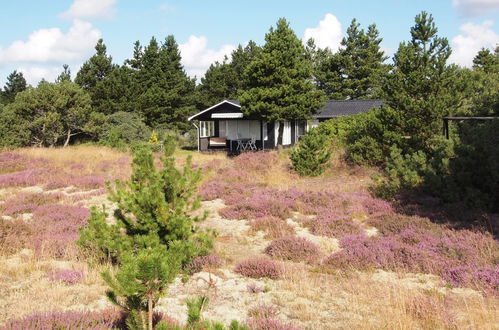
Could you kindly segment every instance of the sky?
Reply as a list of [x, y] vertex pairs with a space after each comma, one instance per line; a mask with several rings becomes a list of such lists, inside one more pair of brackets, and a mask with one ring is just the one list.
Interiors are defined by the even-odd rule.
[[138, 39], [144, 46], [153, 36], [161, 42], [168, 35], [174, 35], [180, 47], [184, 67], [189, 76], [201, 78], [210, 64], [229, 54], [240, 44], [244, 45], [251, 39], [262, 46], [265, 35], [281, 16], [286, 18], [299, 38], [303, 40], [313, 37], [317, 45], [337, 50], [352, 19], [356, 18], [363, 28], [375, 22], [383, 39], [382, 48], [390, 57], [396, 51], [400, 42], [410, 40], [410, 29], [414, 22], [414, 17], [423, 10], [433, 15], [441, 37], [446, 37], [454, 50], [449, 61], [470, 68], [474, 56], [482, 47], [493, 49], [499, 42], [499, 0], [348, 0], [311, 0], [307, 1], [255, 0], [250, 1], [154, 0], [52, 0], [48, 1], [30, 0], [0, 0], [0, 87], [5, 85], [7, 75], [15, 70], [22, 71], [29, 84], [35, 85], [43, 78], [52, 82], [62, 70], [62, 64], [69, 64], [74, 78], [81, 65], [94, 53], [94, 46], [99, 38], [103, 38], [108, 50], [115, 63], [120, 64], [132, 55], [133, 43]]

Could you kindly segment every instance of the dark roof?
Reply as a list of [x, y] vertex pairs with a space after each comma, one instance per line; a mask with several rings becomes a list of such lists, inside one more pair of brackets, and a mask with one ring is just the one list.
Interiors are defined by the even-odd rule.
[[325, 106], [318, 111], [314, 117], [321, 119], [330, 118], [347, 115], [352, 115], [367, 111], [373, 108], [377, 108], [383, 105], [383, 101], [378, 99], [372, 99], [368, 100], [330, 100], [326, 102]]
[[240, 106], [240, 102], [238, 100], [232, 99], [227, 99], [227, 101], [238, 105]]

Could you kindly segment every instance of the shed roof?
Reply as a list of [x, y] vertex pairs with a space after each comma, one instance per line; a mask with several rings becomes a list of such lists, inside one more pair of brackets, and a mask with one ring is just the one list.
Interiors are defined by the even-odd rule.
[[320, 119], [332, 118], [340, 116], [351, 115], [357, 114], [362, 112], [366, 112], [371, 109], [380, 107], [383, 103], [383, 101], [378, 99], [371, 99], [367, 100], [328, 100], [324, 106], [313, 116]]

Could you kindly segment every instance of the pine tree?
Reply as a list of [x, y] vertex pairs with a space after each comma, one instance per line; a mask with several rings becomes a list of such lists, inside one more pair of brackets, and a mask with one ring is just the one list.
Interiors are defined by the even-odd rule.
[[181, 264], [180, 262], [181, 256], [176, 252], [169, 251], [166, 247], [156, 246], [158, 247], [142, 249], [135, 253], [129, 253], [123, 256], [121, 266], [119, 270], [114, 276], [109, 270], [102, 273], [103, 278], [110, 289], [106, 291], [106, 295], [111, 302], [128, 313], [127, 324], [128, 328], [133, 329], [141, 328], [151, 330], [153, 329], [153, 310], [158, 300], [164, 293], [167, 287], [172, 283], [179, 272]]
[[102, 113], [108, 114], [112, 113], [104, 105], [107, 99], [107, 95], [106, 90], [102, 88], [101, 84], [117, 67], [112, 64], [112, 57], [107, 55], [107, 48], [102, 39], [99, 39], [95, 47], [96, 53], [88, 60], [84, 63], [76, 75], [75, 82], [76, 83], [89, 93], [92, 99], [92, 104], [95, 110]]
[[272, 27], [265, 37], [266, 43], [256, 57], [249, 65], [246, 71], [247, 79], [247, 89], [239, 94], [243, 112], [249, 116], [257, 115], [268, 121], [280, 121], [277, 145], [282, 145], [283, 130], [284, 126], [282, 122], [288, 120], [300, 120], [309, 118], [311, 114], [323, 105], [323, 92], [316, 90], [311, 80], [312, 74], [311, 63], [307, 60], [304, 47], [301, 42], [290, 28], [288, 22], [283, 18], [278, 20], [276, 29]]
[[64, 64], [63, 66], [63, 70], [56, 79], [55, 83], [61, 83], [59, 82], [67, 81], [71, 82], [71, 71], [68, 64]]
[[98, 82], [104, 79], [111, 73], [114, 68], [112, 61], [112, 57], [107, 55], [107, 48], [104, 43], [103, 39], [99, 39], [95, 47], [96, 53], [88, 60], [84, 63], [79, 71], [76, 76], [75, 81], [80, 86], [87, 91], [92, 92], [92, 89], [96, 86]]
[[343, 100], [345, 97], [342, 92], [342, 88], [344, 83], [344, 72], [343, 74], [344, 66], [341, 62], [342, 58], [338, 53], [334, 53], [328, 48], [322, 49], [317, 47], [313, 39], [312, 38], [307, 41], [306, 50], [308, 60], [313, 64], [313, 80], [319, 90], [323, 91], [329, 99], [336, 99]]
[[297, 148], [293, 149], [291, 152], [290, 158], [295, 171], [302, 175], [315, 176], [320, 175], [324, 171], [331, 156], [331, 153], [326, 144], [327, 144], [328, 136], [320, 133], [317, 129], [313, 129], [301, 138]]
[[149, 44], [144, 50], [140, 58], [140, 66], [137, 62], [133, 65], [140, 67], [136, 75], [138, 88], [138, 107], [142, 112], [147, 124], [152, 127], [159, 127], [179, 130], [184, 131], [189, 128], [187, 121], [188, 116], [195, 112], [194, 99], [195, 81], [187, 76], [181, 63], [181, 57], [179, 49], [174, 37], [169, 35], [161, 46], [157, 43], [156, 39], [152, 38]]
[[91, 105], [91, 101], [89, 95], [74, 83], [67, 81], [59, 83], [54, 83], [42, 82], [35, 88], [31, 87], [17, 95], [16, 100], [7, 106], [8, 111], [14, 114], [17, 124], [24, 129], [23, 135], [29, 134], [29, 143], [36, 146], [54, 146], [59, 144], [63, 141], [64, 146], [68, 145], [72, 137], [84, 133], [87, 127], [85, 127], [92, 112]]
[[238, 96], [234, 95], [231, 76], [231, 69], [226, 56], [222, 63], [216, 62], [210, 65], [204, 76], [201, 79], [201, 83], [197, 88], [198, 99], [197, 106], [199, 110], [205, 109], [225, 99], [232, 99]]
[[451, 53], [447, 38], [437, 37], [438, 30], [431, 15], [423, 11], [415, 17], [415, 24], [411, 29], [412, 40], [408, 42], [402, 42], [393, 58], [394, 65], [383, 88], [384, 98], [390, 106], [400, 113], [401, 121], [398, 127], [393, 127], [398, 133], [408, 137], [406, 146], [402, 148], [404, 152], [423, 150], [427, 150], [431, 138], [435, 135], [440, 134], [442, 117], [454, 113], [460, 106], [463, 99], [463, 87], [457, 77], [459, 69], [455, 66], [447, 66], [446, 62]]
[[477, 54], [473, 60], [473, 68], [477, 70], [481, 70], [487, 73], [495, 72], [495, 73], [499, 72], [499, 46], [497, 46], [493, 54], [489, 49], [482, 48]]
[[367, 33], [364, 29], [360, 29], [360, 25], [354, 18], [347, 30], [347, 36], [342, 39], [341, 46], [337, 53], [333, 53], [329, 50], [316, 51], [314, 59], [316, 70], [316, 79], [318, 82], [318, 87], [326, 92], [329, 98], [336, 99], [362, 99], [378, 97], [383, 77], [388, 72], [388, 66], [382, 63], [387, 59], [380, 47], [381, 39], [375, 24], [368, 25]]
[[230, 60], [226, 56], [222, 62], [216, 62], [209, 67], [203, 78], [201, 78], [201, 83], [198, 88], [199, 100], [198, 105], [198, 109], [204, 109], [217, 103], [225, 99], [233, 99], [237, 98], [239, 92], [246, 89], [245, 72], [248, 66], [256, 57], [260, 49], [253, 40], [244, 47], [240, 45], [231, 54]]
[[149, 148], [143, 147], [135, 151], [132, 167], [133, 171], [130, 180], [125, 182], [119, 181], [115, 182], [115, 188], [109, 187], [109, 200], [117, 204], [117, 209], [113, 214], [117, 223], [113, 225], [106, 224], [104, 220], [107, 215], [104, 210], [93, 209], [88, 226], [82, 233], [80, 241], [82, 245], [90, 249], [100, 257], [119, 261], [122, 254], [142, 248], [153, 247], [160, 245], [182, 252], [182, 264], [187, 263], [194, 256], [205, 253], [209, 242], [209, 237], [195, 227], [195, 222], [202, 220], [202, 217], [191, 216], [189, 212], [199, 206], [199, 201], [196, 195], [197, 184], [200, 179], [200, 171], [191, 170], [191, 162], [189, 158], [181, 171], [175, 168], [173, 154], [175, 148], [173, 140], [170, 138], [165, 140], [164, 155], [161, 170], [155, 167], [153, 154]]
[[4, 91], [0, 93], [1, 99], [0, 97], [0, 102], [6, 104], [12, 103], [14, 101], [15, 97], [18, 93], [23, 91], [27, 89], [27, 84], [25, 79], [22, 73], [15, 70], [7, 77], [7, 81], [4, 87]]
[[131, 178], [127, 182], [116, 181], [113, 187], [109, 186], [109, 199], [118, 206], [113, 215], [116, 221], [113, 225], [106, 222], [107, 212], [93, 208], [87, 225], [81, 232], [79, 244], [90, 253], [102, 260], [111, 260], [118, 268], [116, 275], [109, 271], [102, 274], [110, 289], [107, 294], [111, 301], [126, 310], [129, 314], [128, 325], [152, 329], [152, 313], [158, 299], [180, 271], [182, 265], [185, 265], [198, 255], [206, 255], [212, 246], [212, 238], [211, 234], [196, 227], [195, 222], [203, 218], [190, 215], [191, 211], [200, 205], [196, 194], [197, 184], [200, 179], [200, 171], [192, 170], [190, 157], [181, 171], [175, 167], [173, 155], [175, 148], [173, 139], [166, 139], [161, 169], [156, 168], [153, 154], [148, 147], [140, 147], [135, 152], [132, 166], [133, 172]]

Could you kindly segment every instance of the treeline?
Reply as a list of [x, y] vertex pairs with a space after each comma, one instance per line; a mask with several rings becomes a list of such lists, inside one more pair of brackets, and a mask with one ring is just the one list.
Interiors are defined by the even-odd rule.
[[[381, 39], [375, 25], [370, 25], [365, 32], [354, 18], [342, 43], [342, 48], [335, 54], [329, 49], [318, 49], [311, 39], [305, 48], [284, 19], [279, 21], [277, 29], [271, 28], [268, 35], [276, 35], [271, 42], [279, 47], [293, 42], [293, 50], [282, 54], [283, 61], [272, 63], [270, 46], [259, 46], [251, 40], [246, 46], [240, 46], [221, 62], [213, 63], [197, 86], [195, 78], [188, 77], [181, 63], [181, 55], [174, 37], [169, 35], [162, 43], [152, 38], [147, 46], [143, 46], [137, 41], [134, 45], [132, 56], [121, 65], [115, 64], [107, 51], [103, 40], [99, 40], [95, 48], [95, 54], [85, 62], [72, 82], [70, 69], [66, 64], [55, 82], [42, 81], [35, 87], [28, 87], [22, 73], [15, 71], [7, 77], [7, 82], [0, 94], [0, 146], [55, 146], [84, 141], [99, 141], [112, 145], [129, 143], [135, 140], [147, 139], [154, 129], [160, 136], [166, 133], [184, 134], [193, 128], [186, 122], [189, 116], [224, 99], [241, 97], [242, 93], [259, 85], [266, 77], [255, 75], [249, 68], [251, 63], [260, 62], [260, 68], [274, 66], [274, 74], [280, 72], [279, 65], [286, 69], [285, 57], [300, 59], [300, 75], [289, 78], [297, 82], [301, 80], [313, 81], [312, 88], [329, 98], [341, 99], [350, 98], [367, 98], [379, 96], [381, 78], [388, 70], [388, 65], [384, 64], [386, 57], [379, 47]], [[271, 83], [288, 84], [278, 81], [281, 77], [276, 74]], [[311, 112], [307, 109], [301, 116], [307, 116]], [[315, 106], [324, 100], [318, 97]]]
[[[474, 59], [473, 69], [463, 69], [447, 62], [451, 52], [447, 39], [440, 37], [432, 16], [424, 12], [416, 16], [414, 26], [410, 29], [411, 41], [401, 43], [386, 74], [380, 81], [379, 96], [386, 102], [383, 107], [363, 114], [330, 120], [320, 127], [318, 131], [306, 136], [299, 149], [292, 156], [298, 170], [310, 163], [302, 172], [306, 174], [317, 174], [323, 171], [325, 138], [329, 141], [328, 148], [337, 143], [345, 147], [347, 160], [353, 164], [370, 165], [382, 168], [385, 174], [372, 189], [380, 197], [391, 198], [402, 192], [422, 191], [440, 197], [449, 202], [463, 202], [471, 206], [495, 211], [499, 210], [499, 120], [471, 120], [450, 122], [450, 140], [443, 136], [443, 118], [447, 116], [486, 117], [499, 117], [499, 46], [493, 52], [483, 48]], [[321, 169], [314, 172], [308, 169]]]

